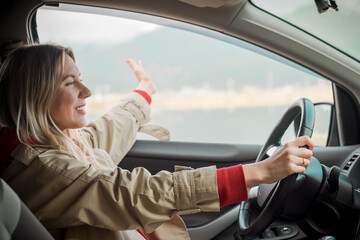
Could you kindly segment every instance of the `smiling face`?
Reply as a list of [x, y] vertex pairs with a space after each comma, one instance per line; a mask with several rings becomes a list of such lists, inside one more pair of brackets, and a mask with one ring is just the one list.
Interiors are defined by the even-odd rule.
[[80, 128], [86, 125], [86, 119], [85, 117], [86, 113], [85, 108], [86, 102], [86, 98], [91, 97], [91, 92], [86, 86], [81, 83], [79, 71], [74, 61], [70, 56], [66, 55], [64, 67], [64, 71], [62, 77], [60, 85], [57, 90], [51, 104], [51, 108], [50, 112], [51, 116], [57, 125], [61, 130]]

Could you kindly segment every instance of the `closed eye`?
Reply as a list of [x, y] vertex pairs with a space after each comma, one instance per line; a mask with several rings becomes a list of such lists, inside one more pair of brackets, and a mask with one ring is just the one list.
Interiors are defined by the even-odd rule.
[[66, 83], [65, 86], [71, 86], [75, 84], [75, 81], [71, 81], [73, 82]]
[[71, 82], [66, 83], [65, 86], [72, 86], [76, 84], [78, 82], [82, 82], [85, 80], [83, 79], [77, 79], [79, 80], [75, 80]]

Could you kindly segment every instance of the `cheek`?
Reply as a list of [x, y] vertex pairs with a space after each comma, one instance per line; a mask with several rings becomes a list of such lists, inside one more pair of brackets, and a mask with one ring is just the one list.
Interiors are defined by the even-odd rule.
[[58, 92], [60, 93], [57, 93], [52, 103], [51, 108], [51, 115], [54, 119], [55, 121], [60, 119], [64, 119], [70, 117], [69, 115], [72, 113], [76, 99], [71, 93], [62, 92]]

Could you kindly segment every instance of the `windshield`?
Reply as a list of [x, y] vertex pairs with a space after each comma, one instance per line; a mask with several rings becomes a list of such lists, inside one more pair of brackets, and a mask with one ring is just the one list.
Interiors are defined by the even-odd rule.
[[330, 7], [326, 12], [319, 14], [314, 0], [270, 0], [252, 0], [252, 3], [258, 7], [296, 26], [313, 35], [359, 61], [360, 59], [360, 29], [359, 25], [360, 19], [360, 6], [356, 0], [337, 0], [336, 2], [339, 10], [336, 11]]

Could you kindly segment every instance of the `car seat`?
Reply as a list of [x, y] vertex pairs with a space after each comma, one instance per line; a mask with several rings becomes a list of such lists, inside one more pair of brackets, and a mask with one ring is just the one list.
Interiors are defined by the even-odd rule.
[[3, 179], [0, 178], [0, 240], [11, 240], [9, 239], [17, 240], [23, 240], [32, 239], [43, 240], [54, 239], [46, 229], [32, 213], [16, 194]]

